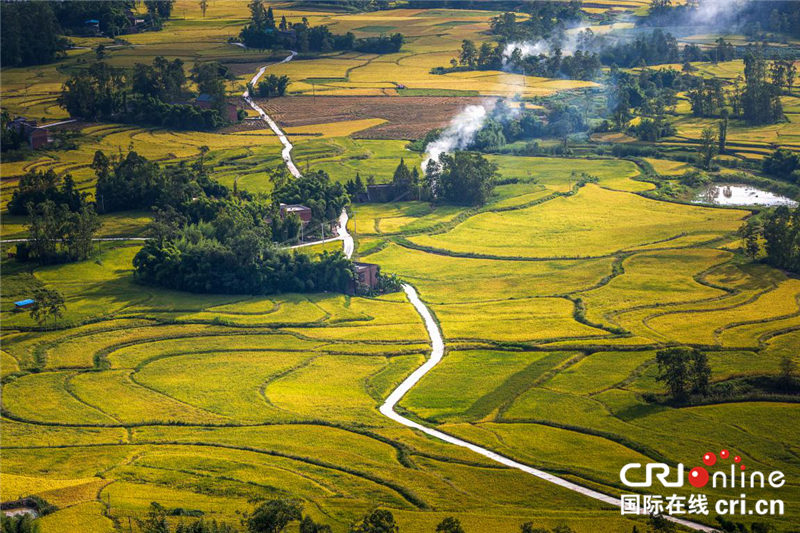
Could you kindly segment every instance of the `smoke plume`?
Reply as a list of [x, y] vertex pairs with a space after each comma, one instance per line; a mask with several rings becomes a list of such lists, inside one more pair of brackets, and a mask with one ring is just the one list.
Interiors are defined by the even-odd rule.
[[455, 116], [437, 140], [429, 144], [426, 149], [426, 156], [423, 162], [423, 170], [431, 159], [437, 160], [442, 153], [448, 153], [453, 151], [466, 149], [474, 140], [476, 135], [482, 128], [488, 115], [488, 111], [494, 104], [487, 101], [485, 104], [468, 106]]

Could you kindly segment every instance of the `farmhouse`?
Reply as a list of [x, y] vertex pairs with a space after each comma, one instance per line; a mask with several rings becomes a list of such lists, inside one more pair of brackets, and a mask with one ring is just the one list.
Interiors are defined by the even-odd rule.
[[7, 124], [7, 129], [12, 130], [24, 137], [30, 148], [36, 150], [46, 145], [51, 141], [49, 133], [46, 126], [39, 127], [36, 120], [29, 120], [24, 117], [18, 117]]
[[139, 18], [136, 14], [129, 10], [127, 11], [125, 16], [127, 21], [127, 26], [120, 32], [123, 34], [135, 34], [145, 30], [145, 19]]
[[377, 287], [380, 268], [377, 264], [358, 262], [353, 262], [353, 268], [355, 275], [355, 279], [348, 284], [347, 293], [352, 295], [358, 292], [366, 291], [368, 292], [373, 290]]
[[[216, 109], [216, 97], [205, 93], [198, 96], [192, 104], [196, 107], [206, 109]], [[226, 101], [221, 112], [223, 119], [229, 122], [238, 122], [238, 109], [236, 105]]]
[[312, 212], [310, 208], [299, 204], [288, 204], [280, 203], [280, 214], [282, 219], [289, 214], [295, 214], [300, 218], [302, 225], [308, 224], [312, 218]]

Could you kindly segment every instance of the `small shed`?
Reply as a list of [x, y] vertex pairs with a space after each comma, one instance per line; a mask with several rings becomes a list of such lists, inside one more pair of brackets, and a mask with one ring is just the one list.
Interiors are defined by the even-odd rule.
[[94, 35], [100, 34], [100, 21], [96, 19], [89, 19], [84, 21], [84, 27], [86, 32], [90, 34], [96, 34]]
[[33, 299], [25, 299], [15, 302], [14, 301], [15, 310], [22, 310], [27, 309], [31, 307], [35, 304], [35, 300]]
[[299, 204], [288, 204], [280, 203], [280, 214], [283, 219], [289, 214], [297, 214], [303, 225], [308, 224], [312, 218], [312, 212], [309, 207]]

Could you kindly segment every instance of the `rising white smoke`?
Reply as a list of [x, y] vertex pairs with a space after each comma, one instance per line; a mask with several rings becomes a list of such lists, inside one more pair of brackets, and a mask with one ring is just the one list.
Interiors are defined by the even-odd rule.
[[691, 11], [691, 25], [700, 25], [719, 26], [733, 22], [737, 14], [744, 6], [744, 0], [703, 0], [697, 4], [697, 8]]
[[503, 64], [505, 66], [518, 49], [518, 54], [521, 59], [528, 57], [541, 55], [548, 56], [552, 53], [555, 48], [560, 48], [563, 56], [572, 56], [578, 49], [580, 44], [581, 32], [590, 27], [582, 23], [571, 27], [563, 33], [563, 38], [558, 41], [542, 39], [535, 41], [517, 41], [506, 44], [503, 50]]
[[437, 140], [429, 144], [426, 149], [426, 156], [423, 162], [423, 170], [427, 166], [429, 159], [437, 160], [442, 153], [448, 153], [453, 151], [466, 149], [474, 140], [476, 135], [483, 127], [490, 109], [494, 106], [493, 101], [478, 105], [469, 105], [455, 116]]
[[503, 65], [505, 66], [518, 49], [520, 58], [524, 58], [532, 56], [543, 55], [549, 55], [551, 52], [551, 47], [548, 41], [542, 39], [534, 42], [530, 41], [521, 42], [517, 41], [506, 44], [503, 50]]

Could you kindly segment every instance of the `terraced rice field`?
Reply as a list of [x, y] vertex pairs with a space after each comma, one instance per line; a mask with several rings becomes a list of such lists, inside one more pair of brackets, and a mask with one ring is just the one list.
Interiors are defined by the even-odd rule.
[[[418, 314], [402, 293], [372, 298], [327, 294], [255, 296], [192, 295], [143, 286], [132, 277], [131, 261], [139, 243], [104, 243], [90, 262], [29, 269], [4, 261], [8, 282], [2, 295], [2, 500], [37, 494], [60, 508], [41, 520], [41, 532], [102, 533], [134, 529], [152, 501], [237, 525], [251, 498], [300, 497], [310, 515], [341, 533], [376, 505], [392, 510], [403, 532], [432, 531], [445, 516], [458, 516], [467, 532], [516, 531], [524, 521], [546, 529], [569, 524], [577, 533], [645, 531], [644, 518], [619, 515], [619, 510], [394, 423], [377, 410], [388, 395], [430, 356], [430, 339]], [[503, 177], [516, 180], [499, 186], [485, 208], [434, 206], [418, 201], [351, 205], [350, 231], [357, 237], [359, 259], [375, 263], [413, 285], [434, 315], [446, 340], [446, 356], [398, 404], [406, 417], [611, 496], [629, 492], [619, 482], [619, 468], [630, 461], [698, 464], [703, 453], [728, 447], [759, 471], [782, 470], [790, 481], [784, 489], [760, 491], [759, 498], [785, 500], [788, 513], [769, 520], [784, 531], [800, 521], [797, 403], [750, 401], [675, 408], [647, 400], [664, 389], [657, 380], [656, 350], [675, 343], [696, 346], [707, 352], [715, 381], [778, 374], [780, 357], [800, 358], [800, 282], [783, 272], [743, 259], [735, 232], [750, 212], [655, 201], [634, 161], [492, 155]], [[298, 168], [325, 171], [341, 183], [359, 174], [386, 183], [401, 157], [415, 167], [423, 160], [405, 142], [444, 122], [454, 109], [485, 95], [541, 95], [589, 84], [484, 72], [432, 75], [431, 67], [447, 65], [464, 39], [485, 40], [490, 11], [405, 9], [356, 14], [296, 9], [278, 2], [276, 12], [361, 36], [401, 30], [410, 40], [399, 55], [336, 54], [281, 65], [274, 72], [292, 77], [291, 97], [264, 103], [288, 127]], [[280, 164], [280, 142], [264, 129], [244, 127], [213, 133], [175, 132], [118, 124], [85, 124], [80, 149], [2, 165], [4, 207], [19, 176], [32, 168], [72, 173], [82, 190], [93, 191], [92, 153], [129, 146], [164, 164], [193, 158], [208, 145], [207, 164], [219, 181], [253, 192], [270, 192], [266, 171]], [[227, 45], [249, 15], [245, 2], [211, 2], [204, 18], [195, 1], [179, 0], [165, 31], [130, 36], [131, 46], [109, 52], [112, 64], [128, 67], [157, 55], [224, 61], [239, 78], [230, 89], [241, 94], [243, 81], [272, 56]], [[54, 120], [65, 116], [54, 100], [64, 76], [62, 68], [3, 70], [3, 103], [16, 112]], [[40, 286], [58, 289], [66, 297], [67, 311], [56, 327], [42, 330], [24, 313], [13, 313], [13, 302]], [[751, 154], [767, 151], [770, 143], [794, 143], [794, 121], [753, 131], [732, 123], [730, 142]], [[151, 215], [134, 211], [105, 218], [102, 235], [139, 235]], [[680, 116], [674, 146], [691, 145], [705, 122]], [[587, 9], [645, 11], [646, 0], [600, 0]], [[3, 238], [24, 237], [23, 220], [3, 216]], [[659, 175], [680, 175], [686, 167], [673, 161], [650, 160]], [[738, 65], [702, 66], [709, 76], [736, 75]], [[710, 498], [731, 497], [731, 491], [703, 489]], [[371, 109], [391, 97], [403, 105]], [[691, 520], [713, 525], [713, 516], [692, 515]], [[598, 180], [579, 187], [582, 172]], [[419, 101], [420, 107], [403, 116], [401, 110]], [[86, 55], [76, 50], [65, 65]]]

